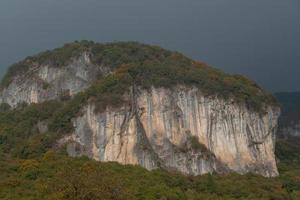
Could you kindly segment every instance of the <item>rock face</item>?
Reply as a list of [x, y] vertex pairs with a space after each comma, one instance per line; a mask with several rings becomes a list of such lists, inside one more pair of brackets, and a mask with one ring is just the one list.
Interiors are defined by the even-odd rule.
[[10, 106], [15, 107], [19, 103], [36, 103], [41, 102], [47, 100], [54, 99], [58, 98], [63, 95], [73, 95], [87, 88], [95, 80], [97, 75], [101, 74], [105, 74], [109, 73], [109, 68], [103, 67], [97, 67], [90, 62], [89, 54], [84, 53], [77, 58], [72, 59], [66, 66], [62, 67], [55, 67], [51, 65], [31, 65], [30, 69], [26, 73], [15, 76], [13, 80], [8, 87], [4, 88], [1, 93], [1, 101], [9, 104]]
[[131, 102], [129, 106], [124, 106], [119, 109], [107, 109], [104, 113], [95, 114], [93, 105], [91, 104], [84, 108], [84, 114], [74, 120], [75, 133], [64, 140], [69, 140], [68, 151], [72, 156], [85, 155], [100, 161], [116, 161], [126, 164], [139, 164], [148, 169], [163, 167], [170, 169], [175, 169], [186, 174], [197, 175], [215, 171], [221, 173], [231, 171], [243, 174], [249, 172], [255, 173], [270, 177], [278, 175], [274, 153], [274, 143], [279, 109], [270, 107], [265, 114], [258, 114], [250, 111], [244, 106], [240, 106], [228, 101], [215, 98], [204, 97], [198, 89], [179, 86], [171, 89], [153, 88], [149, 91], [141, 90], [134, 87], [131, 91]]
[[[95, 112], [95, 105], [89, 101], [81, 110], [82, 115], [73, 118], [74, 133], [64, 137], [58, 142], [62, 144], [67, 143], [67, 150], [71, 156], [85, 155], [100, 161], [115, 161], [125, 164], [133, 164], [140, 165], [150, 170], [160, 167], [181, 172], [185, 174], [196, 175], [214, 172], [222, 173], [235, 172], [242, 174], [250, 172], [269, 177], [278, 175], [274, 153], [275, 133], [280, 110], [275, 106], [269, 106], [265, 112], [255, 112], [249, 109], [246, 105], [214, 96], [207, 97], [196, 87], [176, 84], [169, 88], [157, 87], [146, 90], [134, 85], [125, 96], [127, 103], [117, 108], [107, 107], [105, 111], [100, 113]], [[71, 96], [88, 88], [99, 76], [105, 76], [111, 73], [112, 68], [93, 64], [90, 54], [85, 52], [72, 59], [64, 66], [59, 67], [45, 64], [32, 64], [27, 72], [15, 75], [7, 87], [3, 88], [0, 95], [1, 103], [7, 103], [15, 108], [21, 102], [31, 103], [38, 103], [52, 99], [58, 99], [65, 95]], [[47, 131], [47, 125], [42, 123], [37, 125], [41, 133]], [[109, 57], [118, 58], [119, 54], [111, 57], [111, 52], [115, 47], [104, 51]], [[137, 50], [133, 48], [128, 55], [125, 60], [129, 59]], [[138, 57], [148, 58], [145, 53]], [[160, 56], [155, 54], [155, 59]], [[99, 58], [105, 61], [104, 57]]]

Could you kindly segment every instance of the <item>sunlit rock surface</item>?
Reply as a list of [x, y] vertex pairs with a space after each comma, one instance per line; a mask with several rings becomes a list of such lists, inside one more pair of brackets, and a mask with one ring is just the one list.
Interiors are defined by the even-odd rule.
[[177, 170], [186, 174], [198, 175], [215, 171], [221, 173], [233, 171], [243, 174], [250, 172], [268, 176], [278, 176], [274, 153], [274, 146], [275, 134], [279, 112], [278, 108], [268, 108], [266, 113], [260, 114], [250, 111], [244, 106], [234, 104], [231, 100], [226, 101], [215, 98], [204, 97], [198, 89], [179, 86], [171, 89], [158, 88], [150, 91], [131, 89], [131, 104], [117, 109], [108, 109], [102, 113], [96, 114], [92, 103], [84, 108], [84, 114], [74, 120], [75, 133], [68, 138], [69, 143], [68, 150], [71, 156], [86, 155], [99, 161], [116, 161], [126, 164], [138, 164], [150, 169], [161, 167]]

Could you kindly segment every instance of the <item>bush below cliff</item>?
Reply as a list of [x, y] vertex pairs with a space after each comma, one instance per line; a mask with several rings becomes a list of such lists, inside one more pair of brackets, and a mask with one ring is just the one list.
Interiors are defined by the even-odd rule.
[[38, 199], [72, 200], [81, 199], [103, 199], [107, 200], [146, 199], [194, 200], [201, 199], [247, 199], [251, 200], [256, 199], [272, 199], [281, 200], [292, 199], [297, 200], [300, 194], [300, 166], [295, 164], [290, 167], [287, 163], [282, 164], [281, 177], [277, 178], [265, 178], [248, 174], [243, 176], [235, 174], [225, 176], [211, 175], [206, 175], [198, 177], [186, 177], [176, 173], [172, 173], [160, 170], [149, 171], [137, 166], [126, 166], [115, 163], [101, 163], [83, 158], [71, 158], [50, 151], [42, 155], [41, 159], [30, 159], [26, 160], [20, 159], [9, 160], [1, 158], [0, 165], [1, 172], [0, 189], [0, 198], [13, 200]]

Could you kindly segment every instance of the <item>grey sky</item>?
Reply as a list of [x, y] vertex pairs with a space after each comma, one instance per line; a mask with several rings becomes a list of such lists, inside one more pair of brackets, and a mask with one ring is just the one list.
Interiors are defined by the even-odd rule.
[[49, 0], [0, 0], [0, 71], [2, 75], [9, 65], [28, 56], [44, 50], [60, 46], [64, 43], [76, 40], [88, 39], [100, 42], [119, 41], [137, 41], [152, 44], [179, 51], [192, 58], [203, 61], [227, 72], [243, 74], [255, 80], [264, 87], [273, 91], [300, 91], [300, 0], [294, 0], [161, 0]]

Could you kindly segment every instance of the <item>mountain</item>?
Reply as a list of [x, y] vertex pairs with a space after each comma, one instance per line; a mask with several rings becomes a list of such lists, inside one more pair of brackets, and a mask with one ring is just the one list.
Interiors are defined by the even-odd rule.
[[288, 93], [276, 93], [275, 95], [282, 107], [282, 115], [280, 116], [279, 125], [278, 136], [282, 138], [295, 137], [300, 137], [300, 92], [292, 92]]
[[277, 144], [276, 146], [277, 156], [280, 161], [291, 160], [295, 162], [300, 161], [300, 92], [283, 92], [274, 94], [278, 100], [281, 105], [282, 109], [282, 113], [279, 119], [279, 125], [277, 133]]
[[65, 148], [70, 156], [87, 156], [98, 161], [114, 161], [124, 164], [140, 165], [150, 170], [161, 168], [171, 171], [175, 170], [188, 175], [197, 175], [215, 172], [222, 174], [232, 172], [243, 174], [250, 172], [268, 177], [277, 176], [278, 172], [275, 159], [275, 133], [280, 110], [275, 98], [252, 81], [239, 75], [228, 75], [205, 64], [191, 60], [179, 53], [166, 50], [159, 47], [130, 42], [124, 42], [101, 44], [88, 41], [69, 43], [62, 47], [33, 56], [11, 66], [1, 82], [1, 109], [3, 113], [0, 122], [3, 153], [25, 158], [37, 156], [51, 149]]

